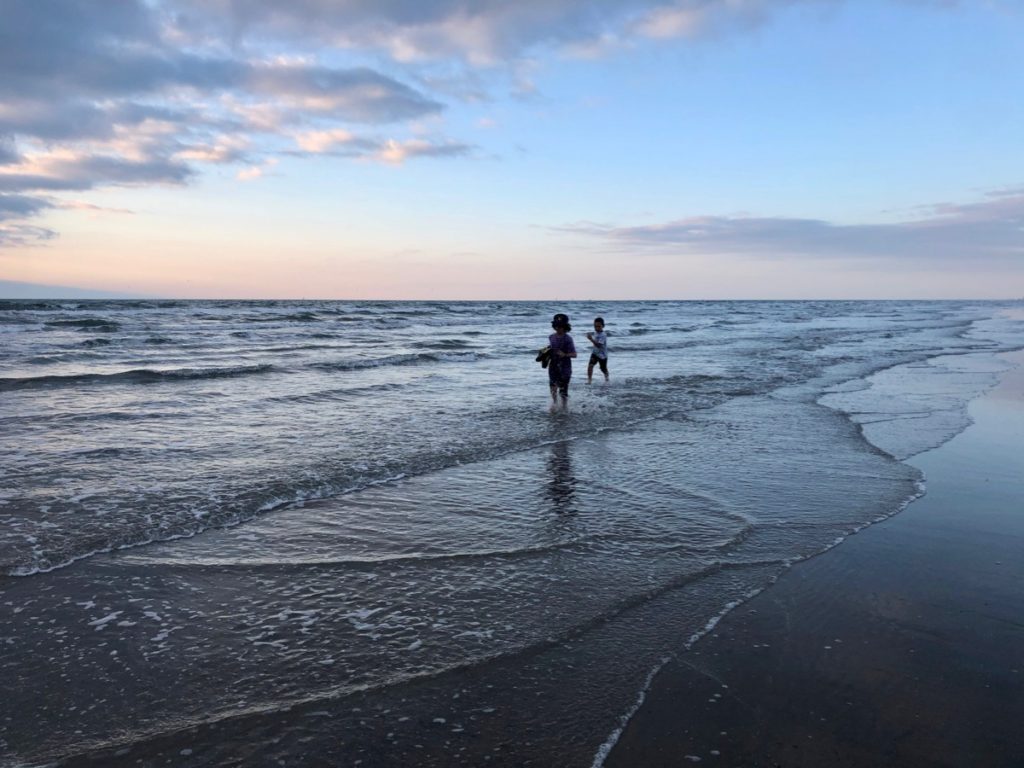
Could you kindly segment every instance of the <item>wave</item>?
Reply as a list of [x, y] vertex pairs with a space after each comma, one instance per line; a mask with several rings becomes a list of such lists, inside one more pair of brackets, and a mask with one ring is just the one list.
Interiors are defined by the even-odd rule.
[[[726, 319], [719, 319], [711, 323], [708, 327], [717, 328], [748, 325], [756, 323], [757, 319], [744, 320]], [[735, 312], [732, 314], [740, 314], [742, 313]]]
[[0, 299], [0, 309], [8, 311], [63, 311], [81, 309], [82, 305], [72, 302], [64, 301]]
[[188, 418], [186, 414], [170, 412], [122, 410], [115, 411], [78, 413], [59, 412], [44, 414], [32, 414], [21, 416], [0, 417], [0, 425], [31, 423], [50, 423], [54, 424], [69, 423], [89, 423], [109, 421], [114, 422], [140, 422], [160, 419], [165, 420], [178, 420]]
[[[58, 374], [35, 376], [0, 378], [0, 392], [107, 384], [150, 384], [175, 381], [231, 378], [268, 373], [282, 370], [273, 364], [258, 364], [254, 365], [202, 368], [155, 369], [143, 368], [107, 373]], [[423, 352], [391, 355], [379, 358], [353, 359], [313, 363], [310, 367], [322, 370], [359, 370], [371, 368], [441, 363], [474, 362], [486, 355], [473, 351], [460, 351], [455, 346], [452, 351]], [[97, 339], [83, 344], [88, 347], [109, 345], [106, 340]]]
[[468, 351], [464, 352], [432, 353], [419, 353], [399, 354], [378, 358], [370, 358], [314, 363], [311, 367], [324, 370], [358, 370], [377, 367], [415, 365], [442, 362], [474, 362], [484, 356], [480, 353]]
[[277, 396], [267, 398], [267, 402], [292, 402], [313, 403], [328, 400], [347, 400], [367, 395], [374, 395], [403, 388], [405, 384], [391, 383], [384, 383], [371, 386], [333, 389]]
[[424, 349], [462, 349], [474, 346], [471, 342], [463, 339], [438, 339], [434, 340], [416, 342], [411, 345], [414, 347]]
[[[516, 548], [492, 549], [438, 553], [385, 554], [377, 556], [355, 557], [318, 557], [285, 559], [272, 557], [242, 559], [236, 558], [211, 558], [195, 557], [180, 561], [150, 557], [144, 554], [135, 559], [149, 566], [157, 565], [167, 569], [177, 568], [189, 571], [205, 568], [223, 569], [232, 568], [280, 572], [300, 571], [311, 568], [337, 568], [352, 571], [374, 571], [381, 567], [414, 564], [442, 565], [450, 562], [459, 563], [493, 559], [505, 562], [541, 557], [582, 546], [592, 537], [582, 537], [569, 540]], [[131, 563], [133, 556], [129, 554], [124, 556]]]
[[45, 323], [46, 327], [61, 328], [76, 328], [80, 330], [91, 330], [101, 332], [113, 332], [120, 329], [120, 325], [114, 321], [101, 318], [80, 318], [82, 319], [58, 320], [52, 320]]
[[274, 323], [272, 322], [319, 322], [323, 319], [316, 312], [307, 311], [294, 313], [278, 315], [277, 314], [248, 316], [244, 318], [244, 322]]
[[267, 364], [250, 366], [209, 368], [190, 368], [163, 370], [145, 369], [137, 369], [107, 374], [74, 374], [16, 378], [0, 378], [0, 392], [51, 387], [63, 387], [100, 384], [148, 384], [172, 381], [227, 378], [266, 373], [276, 370], [274, 366]]
[[659, 351], [691, 349], [697, 347], [705, 347], [720, 346], [720, 344], [699, 339], [694, 339], [687, 341], [682, 341], [655, 343], [634, 343], [627, 340], [623, 343], [609, 344], [609, 354], [616, 354], [624, 352], [640, 352]]
[[417, 316], [430, 316], [437, 313], [437, 308], [418, 308], [416, 309], [392, 309], [391, 313], [395, 315], [416, 317]]

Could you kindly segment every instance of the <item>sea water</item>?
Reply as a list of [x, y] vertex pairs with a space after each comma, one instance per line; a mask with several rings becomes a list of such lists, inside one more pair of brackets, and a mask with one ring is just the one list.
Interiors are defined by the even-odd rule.
[[[589, 764], [601, 754], [661, 660], [686, 648], [726, 611], [771, 583], [786, 567], [899, 510], [924, 490], [924, 477], [901, 460], [941, 443], [966, 426], [965, 403], [992, 383], [1004, 365], [994, 354], [1021, 345], [1020, 302], [585, 302], [0, 302], [0, 644], [4, 677], [13, 692], [0, 707], [0, 755], [12, 762], [246, 764], [481, 764]], [[546, 374], [534, 360], [556, 311], [571, 314], [577, 349], [568, 413], [551, 413]], [[586, 383], [587, 329], [598, 313], [607, 320], [611, 382]]]

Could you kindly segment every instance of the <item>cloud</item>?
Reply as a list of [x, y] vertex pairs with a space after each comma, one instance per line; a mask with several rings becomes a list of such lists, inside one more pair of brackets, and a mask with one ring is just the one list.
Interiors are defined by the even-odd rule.
[[[0, 32], [0, 193], [81, 191], [112, 186], [189, 183], [207, 164], [249, 164], [239, 178], [253, 178], [266, 168], [252, 157], [276, 152], [274, 143], [286, 141], [296, 125], [329, 132], [343, 125], [381, 125], [407, 122], [440, 113], [445, 105], [416, 87], [367, 66], [329, 66], [319, 62], [316, 50], [302, 56], [275, 54], [273, 49], [214, 35], [185, 37], [181, 20], [189, 4], [172, 0], [119, 0], [115, 3], [95, 3], [88, 0], [6, 0]], [[5, 229], [4, 246], [48, 238], [52, 231], [30, 227], [23, 219], [24, 229]], [[46, 207], [23, 208], [24, 220], [43, 213]], [[379, 149], [380, 142], [362, 147], [361, 155]]]
[[83, 125], [77, 136], [103, 135], [113, 118], [121, 122], [132, 118], [120, 110], [122, 102], [115, 102], [112, 110], [104, 106], [111, 100], [182, 96], [186, 90], [191, 101], [232, 91], [253, 99], [266, 98], [351, 120], [376, 123], [411, 119], [439, 111], [443, 106], [408, 85], [366, 67], [329, 67], [317, 64], [315, 58], [254, 55], [234, 49], [217, 39], [198, 49], [181, 45], [166, 32], [175, 3], [150, 4], [135, 0], [96, 4], [85, 0], [53, 0], [44, 4], [31, 0], [8, 0], [4, 7], [4, 24], [0, 29], [0, 100], [9, 107], [0, 113], [0, 131], [29, 131], [38, 136], [67, 137], [70, 118]]
[[267, 63], [249, 67], [243, 81], [247, 90], [254, 94], [274, 97], [314, 114], [332, 116], [352, 122], [383, 123], [413, 119], [442, 111], [442, 105], [405, 85], [369, 69], [359, 68], [342, 70], [298, 64]]
[[295, 141], [303, 152], [299, 154], [318, 155], [335, 155], [352, 158], [363, 158], [378, 152], [383, 142], [378, 139], [362, 137], [342, 128], [336, 128], [331, 130], [309, 131], [295, 135]]
[[392, 164], [401, 164], [410, 159], [432, 157], [455, 157], [469, 155], [475, 149], [472, 145], [450, 141], [431, 141], [423, 139], [400, 140], [394, 139], [375, 139], [358, 136], [344, 129], [337, 129], [326, 131], [314, 131], [300, 134], [295, 137], [296, 142], [304, 154], [329, 154], [374, 160]]
[[134, 211], [127, 209], [102, 206], [78, 200], [56, 202], [55, 207], [67, 210], [83, 211], [94, 217], [105, 214], [134, 215]]
[[57, 233], [53, 229], [23, 224], [6, 224], [0, 223], [0, 247], [23, 247], [41, 244], [56, 237]]
[[815, 4], [824, 6], [837, 3], [832, 0], [774, 0], [770, 2], [763, 0], [727, 0], [720, 2], [674, 2], [653, 7], [633, 20], [629, 27], [626, 35], [658, 40], [687, 39], [715, 36], [737, 31], [755, 28], [767, 22], [771, 16], [787, 6], [799, 4]]
[[[296, 136], [308, 136], [300, 154], [325, 154], [398, 163], [415, 158], [456, 158], [472, 155], [472, 146], [440, 135], [427, 142], [411, 127], [413, 122], [443, 114], [446, 100], [486, 102], [494, 68], [504, 71], [515, 94], [529, 98], [537, 88], [533, 76], [541, 52], [596, 56], [625, 49], [637, 40], [695, 38], [762, 25], [781, 8], [801, 3], [831, 5], [839, 0], [408, 0], [119, 0], [4, 0], [0, 37], [0, 192], [79, 191], [120, 185], [189, 183], [209, 164], [242, 164], [241, 179], [254, 177], [263, 157], [288, 151]], [[395, 139], [373, 138], [385, 125]]]
[[619, 250], [711, 255], [745, 255], [771, 258], [850, 259], [867, 258], [929, 261], [962, 259], [997, 262], [1024, 259], [1024, 188], [991, 191], [981, 202], [955, 204], [945, 203], [927, 206], [930, 215], [902, 222], [870, 224], [837, 224], [818, 219], [736, 216], [701, 216], [684, 218], [649, 226], [620, 227], [591, 223], [583, 223], [558, 227], [557, 231], [594, 237]]
[[0, 166], [4, 165], [13, 164], [19, 161], [20, 157], [13, 143], [10, 139], [5, 139], [0, 135]]
[[0, 130], [45, 141], [106, 139], [114, 135], [116, 125], [129, 126], [136, 125], [151, 117], [184, 120], [185, 115], [173, 116], [170, 111], [134, 104], [121, 104], [101, 106], [92, 103], [55, 98], [51, 100], [34, 97], [9, 96], [0, 101]]
[[241, 170], [237, 173], [236, 178], [241, 181], [252, 181], [262, 177], [266, 170], [276, 165], [278, 161], [276, 158], [269, 158], [261, 165], [256, 165], [250, 166]]
[[43, 210], [53, 207], [50, 202], [42, 198], [12, 194], [0, 194], [0, 222], [13, 219], [18, 219], [34, 215]]
[[20, 164], [0, 169], [0, 192], [35, 191], [85, 190], [100, 186], [132, 186], [158, 183], [181, 184], [190, 179], [194, 172], [189, 166], [172, 158], [148, 157], [134, 159], [121, 156], [82, 154], [71, 151], [57, 151], [36, 155], [27, 155]]
[[456, 142], [452, 142], [439, 144], [423, 140], [411, 140], [407, 141], [387, 140], [373, 156], [387, 163], [400, 164], [412, 158], [431, 157], [454, 157], [466, 155], [473, 150], [471, 146]]
[[11, 299], [55, 299], [59, 298], [78, 299], [97, 299], [140, 298], [139, 293], [129, 294], [74, 287], [6, 280], [0, 279], [0, 297]]
[[295, 138], [296, 142], [302, 150], [312, 154], [321, 154], [332, 150], [338, 147], [346, 147], [358, 144], [361, 140], [348, 130], [340, 128], [336, 129], [312, 131], [299, 134]]
[[211, 143], [194, 145], [183, 149], [175, 154], [179, 160], [203, 162], [217, 164], [247, 161], [247, 151], [250, 145], [249, 139], [244, 136], [221, 135], [217, 137]]
[[341, 3], [324, 0], [295, 0], [287, 4], [266, 0], [184, 0], [189, 10], [180, 25], [186, 34], [205, 35], [212, 33], [245, 40], [260, 37], [297, 40], [318, 40], [321, 44], [340, 48], [384, 51], [398, 62], [458, 57], [477, 64], [494, 64], [546, 39], [586, 34], [585, 29], [600, 20], [607, 8], [613, 15], [634, 2], [591, 3], [580, 0], [522, 0], [513, 4], [496, 0], [387, 0], [351, 0]]
[[351, 0], [341, 3], [328, 0], [292, 0], [288, 4], [270, 0], [181, 0], [187, 10], [178, 20], [180, 34], [202, 37], [212, 34], [238, 39], [269, 38], [319, 41], [324, 45], [349, 49], [375, 49], [403, 62], [458, 57], [472, 64], [490, 66], [509, 61], [540, 47], [570, 48], [576, 51], [608, 50], [631, 38], [676, 38], [718, 33], [734, 28], [747, 28], [764, 22], [775, 10], [798, 2], [828, 4], [835, 0], [589, 0], [431, 0]]
[[21, 221], [54, 208], [84, 211], [93, 216], [103, 213], [133, 213], [123, 209], [107, 208], [80, 201], [57, 201], [47, 198], [15, 194], [0, 193], [0, 247], [10, 247], [36, 245], [56, 237], [57, 233], [52, 229], [25, 224]]

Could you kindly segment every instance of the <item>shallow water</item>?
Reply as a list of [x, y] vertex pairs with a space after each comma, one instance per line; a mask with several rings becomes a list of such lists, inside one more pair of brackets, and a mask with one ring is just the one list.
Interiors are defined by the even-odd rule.
[[[595, 305], [294, 302], [0, 302], [0, 422], [4, 426], [0, 603], [4, 674], [18, 692], [4, 707], [1, 743], [13, 759], [162, 763], [168, 756], [194, 764], [273, 764], [321, 760], [478, 764], [483, 753], [512, 765], [558, 750], [565, 764], [587, 765], [633, 703], [648, 673], [731, 604], [766, 586], [790, 563], [818, 552], [867, 523], [894, 513], [920, 492], [920, 473], [898, 460], [939, 444], [966, 426], [965, 403], [1004, 368], [990, 353], [1020, 345], [1022, 323], [1004, 310], [1020, 305], [940, 302], [630, 302]], [[533, 360], [553, 311], [569, 311], [582, 352], [584, 318], [600, 312], [608, 320], [612, 383], [583, 384], [585, 355], [577, 363], [569, 415], [549, 415], [546, 379]]]

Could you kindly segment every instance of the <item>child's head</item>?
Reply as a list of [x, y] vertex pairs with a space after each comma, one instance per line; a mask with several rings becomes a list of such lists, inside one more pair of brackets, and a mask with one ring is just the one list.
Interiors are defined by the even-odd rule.
[[567, 332], [571, 330], [571, 326], [567, 315], [560, 313], [554, 315], [551, 325], [554, 330], [559, 334]]
[[596, 317], [593, 322], [595, 331], [599, 332], [603, 331], [604, 325], [604, 321], [602, 317]]

